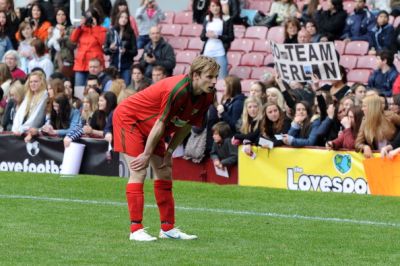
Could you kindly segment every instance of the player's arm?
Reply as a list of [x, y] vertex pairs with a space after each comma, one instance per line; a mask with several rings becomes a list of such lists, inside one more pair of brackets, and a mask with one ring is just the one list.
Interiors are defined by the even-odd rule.
[[186, 125], [179, 129], [173, 136], [169, 144], [167, 149], [167, 153], [172, 154], [176, 147], [182, 143], [184, 139], [188, 136], [191, 131], [191, 126], [190, 124], [186, 124]]

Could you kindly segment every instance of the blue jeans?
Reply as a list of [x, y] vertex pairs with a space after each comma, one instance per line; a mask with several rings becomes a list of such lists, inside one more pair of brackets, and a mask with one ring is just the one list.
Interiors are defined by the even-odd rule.
[[85, 86], [86, 84], [88, 73], [89, 72], [77, 71], [75, 73], [75, 86]]
[[137, 39], [137, 49], [143, 49], [146, 44], [150, 42], [150, 40], [149, 35], [139, 35]]
[[124, 69], [126, 70], [121, 70], [120, 74], [121, 78], [125, 81], [126, 86], [129, 86], [131, 81], [131, 70], [129, 69]]
[[218, 78], [219, 79], [224, 79], [228, 74], [227, 70], [228, 64], [226, 55], [218, 57], [214, 57], [214, 58], [219, 65], [220, 67]]

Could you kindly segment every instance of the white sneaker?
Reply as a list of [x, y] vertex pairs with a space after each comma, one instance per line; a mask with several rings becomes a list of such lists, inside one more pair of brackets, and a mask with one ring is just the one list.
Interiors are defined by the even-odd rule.
[[157, 238], [152, 236], [151, 235], [147, 233], [147, 231], [143, 228], [131, 233], [129, 238], [130, 240], [139, 241], [153, 241], [157, 240]]
[[174, 228], [168, 231], [164, 231], [161, 229], [159, 234], [159, 238], [166, 239], [174, 239], [189, 240], [193, 240], [199, 238], [195, 235], [189, 235], [183, 232], [179, 229], [178, 228]]

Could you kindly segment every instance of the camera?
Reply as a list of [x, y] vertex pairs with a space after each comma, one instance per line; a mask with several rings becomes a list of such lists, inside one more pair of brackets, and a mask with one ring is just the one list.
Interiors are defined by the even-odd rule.
[[92, 26], [93, 22], [93, 18], [91, 14], [86, 14], [85, 17], [85, 26], [90, 26], [88, 27]]

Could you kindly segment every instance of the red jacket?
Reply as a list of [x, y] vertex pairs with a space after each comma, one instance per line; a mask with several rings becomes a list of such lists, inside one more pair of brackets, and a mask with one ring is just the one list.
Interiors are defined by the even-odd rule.
[[400, 75], [398, 75], [393, 84], [392, 91], [392, 95], [400, 94]]
[[98, 58], [104, 68], [104, 61], [103, 44], [105, 43], [107, 28], [100, 26], [86, 27], [88, 26], [81, 26], [75, 29], [74, 29], [70, 37], [71, 41], [78, 44], [73, 70], [76, 71], [88, 71], [88, 65], [90, 60], [94, 58]]
[[342, 134], [339, 135], [336, 139], [332, 141], [333, 147], [335, 149], [341, 149], [341, 148], [345, 149], [354, 150], [355, 148], [355, 138], [352, 134], [352, 129], [351, 128], [343, 130]]

